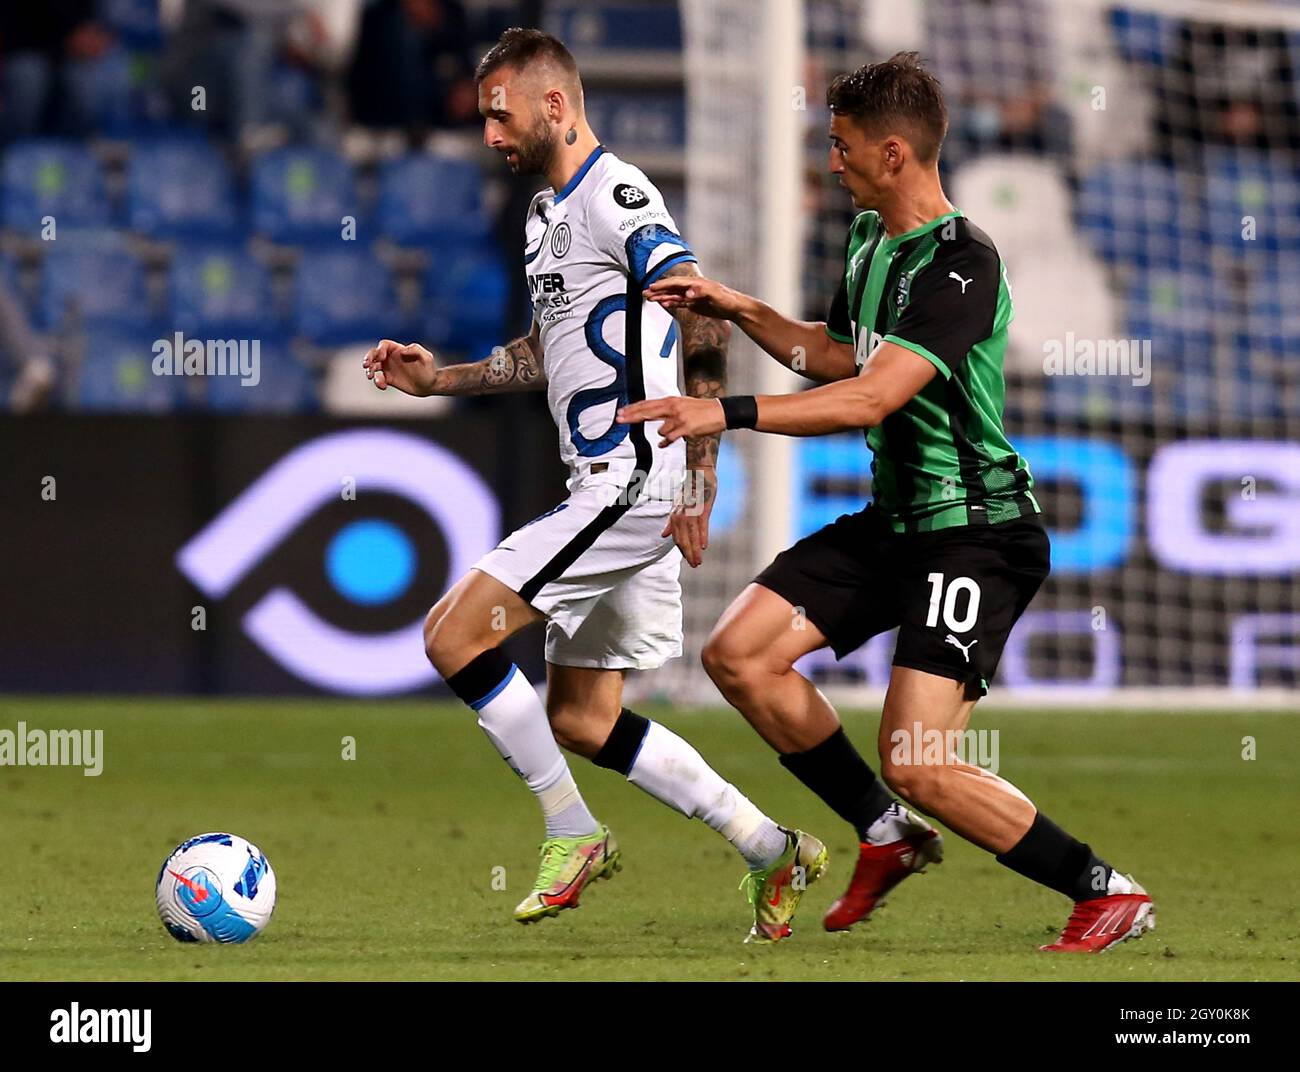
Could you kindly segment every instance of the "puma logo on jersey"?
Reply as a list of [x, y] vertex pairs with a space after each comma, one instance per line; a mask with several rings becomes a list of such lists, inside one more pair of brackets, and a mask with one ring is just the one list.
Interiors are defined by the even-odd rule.
[[968, 645], [964, 645], [951, 634], [948, 634], [945, 638], [945, 642], [954, 646], [962, 650], [965, 661], [970, 663], [970, 650], [979, 640], [973, 639]]
[[956, 271], [950, 271], [948, 277], [957, 281], [961, 284], [962, 294], [964, 295], [966, 287], [969, 283], [973, 281], [973, 277], [969, 279], [963, 279]]

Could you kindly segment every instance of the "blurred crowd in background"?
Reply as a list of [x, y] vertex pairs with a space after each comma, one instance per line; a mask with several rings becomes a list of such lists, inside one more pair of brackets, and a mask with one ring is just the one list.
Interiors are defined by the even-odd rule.
[[[472, 73], [478, 57], [507, 25], [540, 24], [567, 40], [585, 71], [592, 125], [608, 144], [651, 174], [684, 227], [687, 170], [681, 18], [676, 0], [516, 1], [505, 0], [44, 0], [0, 7], [0, 397], [10, 410], [362, 412], [375, 405], [358, 370], [358, 346], [382, 335], [417, 339], [455, 359], [479, 357], [529, 324], [520, 255], [523, 211], [537, 180], [512, 178], [482, 146]], [[1300, 35], [1281, 26], [1203, 23], [1140, 8], [1031, 0], [808, 0], [807, 314], [820, 318], [838, 279], [849, 207], [825, 174], [824, 85], [838, 72], [904, 47], [918, 48], [945, 86], [953, 124], [942, 162], [950, 197], [995, 239], [1010, 269], [1020, 319], [1012, 375], [1041, 378], [1043, 341], [1062, 336], [1151, 339], [1157, 389], [1139, 392], [1093, 380], [1048, 383], [1044, 404], [1067, 413], [1281, 416], [1300, 412], [1300, 291]], [[261, 384], [152, 376], [152, 344], [180, 332], [189, 338], [259, 340]]]

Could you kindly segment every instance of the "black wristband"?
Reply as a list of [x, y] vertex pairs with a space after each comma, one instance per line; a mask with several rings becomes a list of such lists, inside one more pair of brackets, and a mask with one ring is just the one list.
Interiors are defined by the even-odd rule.
[[726, 429], [748, 428], [752, 429], [756, 427], [758, 417], [756, 397], [752, 396], [727, 396], [720, 399], [724, 414]]

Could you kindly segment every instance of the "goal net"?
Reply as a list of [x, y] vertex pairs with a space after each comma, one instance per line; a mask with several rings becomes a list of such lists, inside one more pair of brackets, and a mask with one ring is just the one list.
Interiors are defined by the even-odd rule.
[[[840, 274], [851, 205], [827, 171], [825, 89], [834, 74], [915, 48], [944, 85], [951, 118], [941, 168], [948, 198], [994, 238], [1007, 267], [1016, 309], [1007, 368], [1006, 427], [1033, 470], [1053, 545], [1053, 572], [1008, 642], [992, 692], [998, 700], [1132, 701], [1150, 689], [1179, 702], [1229, 691], [1252, 702], [1293, 703], [1300, 666], [1300, 7], [1262, 2], [1047, 0], [681, 0], [688, 119], [687, 224], [705, 272], [811, 319], [822, 319]], [[654, 682], [680, 700], [717, 699], [699, 667], [698, 652], [714, 621], [773, 552], [870, 498], [870, 456], [858, 434], [793, 441], [735, 432], [727, 437], [715, 538], [701, 570], [684, 570], [688, 655]], [[886, 683], [895, 636], [886, 634], [838, 663], [826, 652], [808, 658], [803, 667], [820, 684], [866, 701]], [[769, 360], [738, 334], [730, 361], [731, 391], [773, 390]], [[797, 182], [778, 210], [770, 203], [777, 160], [794, 162]], [[790, 34], [783, 75], [772, 70], [772, 18]], [[771, 261], [771, 247], [792, 251], [794, 286]], [[780, 98], [794, 123], [773, 119]]]

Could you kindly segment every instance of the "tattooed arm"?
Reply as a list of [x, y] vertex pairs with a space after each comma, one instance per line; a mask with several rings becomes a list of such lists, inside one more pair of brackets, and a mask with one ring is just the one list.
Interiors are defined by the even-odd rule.
[[[687, 439], [687, 483], [663, 533], [672, 536], [689, 564], [693, 567], [699, 566], [708, 543], [708, 522], [717, 492], [716, 467], [721, 435], [717, 433]], [[701, 315], [683, 305], [672, 311], [678, 325], [682, 358], [685, 395], [694, 398], [721, 398], [725, 392], [727, 352], [731, 330], [730, 323]], [[661, 278], [700, 275], [697, 264], [687, 262], [668, 269]]]
[[546, 384], [543, 368], [543, 353], [538, 326], [535, 321], [529, 334], [496, 349], [483, 361], [450, 365], [438, 369], [433, 353], [418, 344], [401, 344], [391, 340], [383, 340], [366, 354], [362, 364], [367, 376], [381, 390], [391, 386], [415, 396], [446, 395], [478, 395], [542, 389]]

